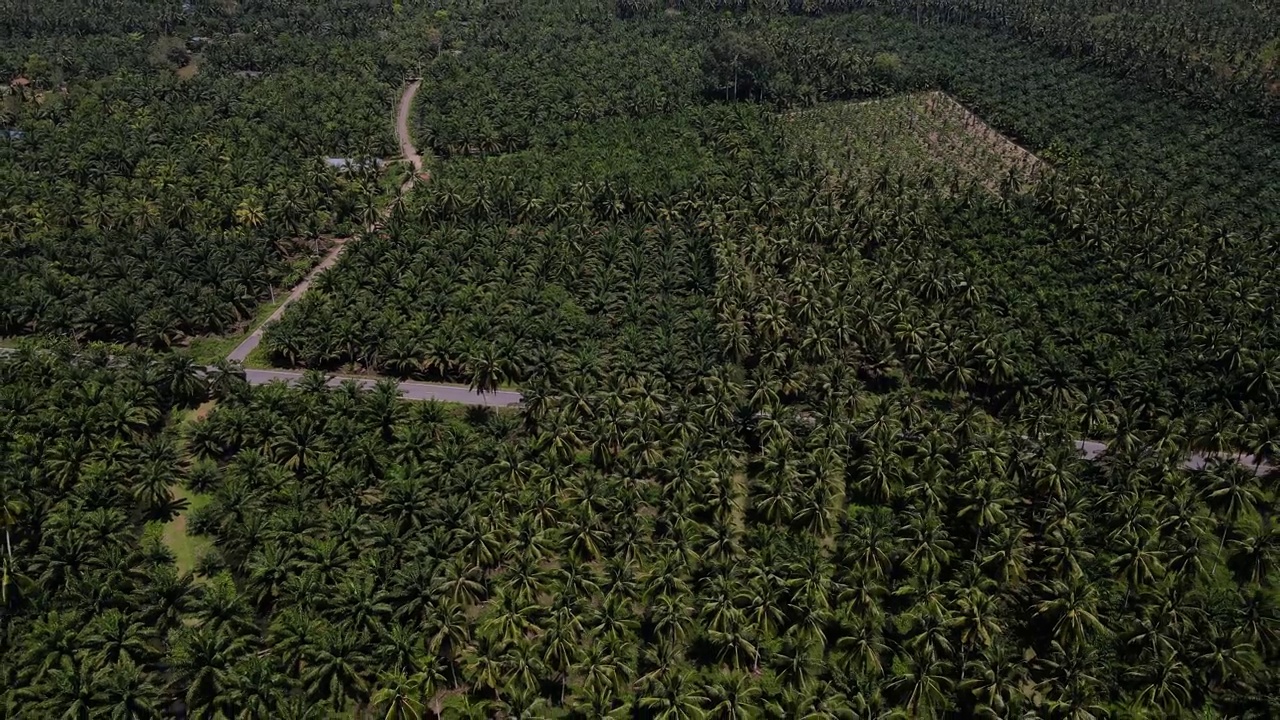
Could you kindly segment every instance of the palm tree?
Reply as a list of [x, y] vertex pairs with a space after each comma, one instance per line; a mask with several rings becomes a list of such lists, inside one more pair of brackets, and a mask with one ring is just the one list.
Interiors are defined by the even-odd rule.
[[105, 665], [118, 663], [143, 664], [152, 659], [153, 653], [154, 633], [140, 622], [114, 608], [93, 619], [81, 641], [96, 665]]
[[1227, 563], [1237, 574], [1253, 585], [1266, 585], [1274, 574], [1280, 561], [1280, 529], [1270, 515], [1263, 516], [1256, 527], [1246, 527], [1243, 532], [1243, 537], [1229, 539], [1228, 544], [1232, 551]]
[[1002, 525], [1007, 519], [1005, 508], [1012, 506], [1014, 501], [1006, 495], [1002, 483], [979, 478], [971, 481], [961, 487], [959, 517], [970, 519], [975, 529], [974, 553], [977, 554], [984, 530], [991, 526]]
[[306, 474], [309, 464], [325, 451], [325, 443], [319, 429], [310, 421], [304, 419], [290, 424], [285, 428], [285, 432], [274, 441], [272, 449], [273, 455], [285, 468], [293, 470], [298, 477], [302, 477]]
[[598, 643], [591, 646], [581, 654], [573, 675], [581, 679], [581, 683], [586, 687], [618, 688], [625, 683], [630, 671], [605, 643]]
[[132, 662], [127, 660], [103, 666], [94, 677], [93, 684], [100, 689], [95, 709], [110, 720], [152, 720], [160, 717], [161, 693], [144, 671]]
[[1089, 647], [1076, 649], [1065, 648], [1055, 640], [1050, 643], [1050, 653], [1037, 663], [1055, 676], [1041, 683], [1041, 687], [1048, 690], [1046, 704], [1050, 708], [1066, 717], [1083, 719], [1096, 717], [1104, 710], [1099, 700], [1099, 692], [1102, 682], [1095, 673], [1102, 669], [1098, 659], [1097, 651]]
[[456, 653], [466, 646], [469, 639], [470, 625], [462, 605], [452, 599], [444, 599], [430, 606], [425, 622], [428, 651], [444, 658], [449, 662], [454, 686], [458, 683], [453, 661]]
[[23, 658], [23, 664], [33, 683], [40, 681], [45, 675], [55, 669], [70, 671], [74, 666], [75, 653], [79, 646], [80, 619], [75, 613], [53, 611], [34, 623], [29, 633], [26, 652]]
[[1191, 665], [1201, 686], [1209, 688], [1212, 692], [1220, 692], [1230, 687], [1243, 692], [1252, 691], [1256, 675], [1262, 664], [1254, 644], [1248, 641], [1238, 632], [1222, 633], [1211, 625], [1202, 645], [1191, 659]]
[[576, 659], [579, 654], [577, 642], [582, 633], [581, 623], [576, 616], [573, 608], [566, 606], [554, 611], [541, 638], [542, 654], [541, 660], [544, 667], [552, 671], [560, 682], [561, 688], [560, 705], [564, 704], [570, 680], [570, 671], [576, 664]]
[[1154, 548], [1154, 537], [1140, 538], [1130, 535], [1122, 540], [1122, 545], [1117, 555], [1111, 562], [1112, 571], [1121, 575], [1127, 580], [1126, 603], [1134, 588], [1144, 587], [1153, 583], [1165, 573], [1162, 561], [1164, 553]]
[[365, 653], [363, 640], [349, 629], [330, 629], [319, 637], [316, 646], [308, 653], [309, 661], [302, 677], [306, 692], [315, 702], [329, 701], [335, 710], [341, 710], [349, 700], [358, 706], [362, 708], [369, 698], [368, 682], [365, 674], [370, 661]]
[[224, 360], [220, 360], [207, 370], [205, 379], [208, 384], [210, 397], [219, 401], [224, 400], [245, 392], [248, 387], [243, 369]]
[[1251, 515], [1262, 496], [1261, 491], [1257, 484], [1257, 476], [1228, 460], [1223, 460], [1214, 464], [1207, 473], [1209, 482], [1205, 485], [1202, 494], [1205, 502], [1221, 516], [1225, 516], [1222, 526], [1222, 531], [1213, 567], [1210, 572], [1214, 572], [1221, 557], [1228, 532], [1246, 515]]
[[63, 718], [67, 720], [88, 720], [100, 705], [101, 697], [92, 669], [86, 663], [79, 663], [73, 666], [60, 667], [50, 671], [46, 682], [42, 685], [25, 688], [18, 693], [18, 699], [29, 701], [29, 706], [42, 716]]
[[235, 684], [233, 670], [234, 664], [252, 651], [247, 638], [205, 627], [178, 630], [172, 641], [176, 684], [180, 691], [185, 688], [183, 698], [190, 711], [203, 717], [213, 717], [226, 710], [227, 694]]
[[997, 642], [982, 649], [974, 659], [970, 661], [964, 673], [965, 677], [958, 685], [958, 689], [974, 698], [974, 715], [987, 718], [1005, 717], [1007, 713], [1016, 713], [1022, 697], [1019, 690], [1027, 675], [1027, 669], [1024, 661], [1002, 642]]
[[13, 558], [6, 556], [0, 559], [0, 605], [11, 609], [33, 592], [37, 587], [36, 582], [22, 572]]
[[378, 690], [372, 694], [371, 703], [385, 720], [420, 720], [424, 708], [419, 698], [421, 696], [420, 689], [411, 677], [401, 672], [380, 675], [378, 682]]
[[540, 684], [544, 669], [541, 664], [539, 657], [529, 642], [523, 641], [509, 646], [501, 658], [505, 676], [510, 679], [506, 686], [510, 689], [521, 689], [527, 691], [537, 688]]
[[1036, 614], [1052, 622], [1053, 639], [1068, 647], [1078, 647], [1088, 642], [1093, 634], [1104, 634], [1108, 631], [1098, 616], [1098, 594], [1095, 586], [1079, 579], [1068, 582], [1053, 580], [1041, 588], [1046, 598], [1036, 604]]
[[959, 638], [963, 651], [961, 662], [962, 680], [967, 664], [967, 659], [970, 652], [984, 650], [1000, 640], [1004, 630], [999, 619], [1000, 611], [998, 600], [981, 587], [970, 587], [961, 590], [957, 603], [957, 615], [948, 623], [959, 631]]
[[4, 528], [5, 542], [5, 549], [8, 563], [13, 564], [12, 538], [11, 533], [18, 525], [19, 520], [28, 509], [28, 505], [18, 493], [16, 488], [7, 476], [0, 480], [0, 526]]
[[508, 645], [504, 642], [498, 643], [486, 640], [465, 649], [461, 662], [466, 680], [474, 690], [490, 691], [496, 700], [501, 700], [501, 695], [505, 686], [500, 651]]
[[1140, 706], [1159, 708], [1171, 715], [1181, 714], [1192, 701], [1192, 688], [1188, 669], [1176, 656], [1165, 655], [1155, 658], [1151, 658], [1129, 671], [1126, 676], [1139, 685], [1137, 700]]
[[570, 708], [570, 717], [576, 720], [619, 720], [631, 716], [631, 707], [626, 698], [619, 697], [611, 688], [588, 684], [583, 692], [575, 693], [574, 703]]
[[234, 684], [227, 694], [225, 706], [236, 710], [239, 717], [258, 717], [278, 714], [285, 706], [285, 699], [290, 686], [280, 674], [275, 663], [271, 659], [254, 655], [243, 660], [236, 665], [233, 675]]
[[500, 386], [512, 378], [509, 363], [498, 354], [496, 347], [491, 344], [484, 344], [469, 356], [465, 364], [465, 373], [469, 379], [469, 385], [473, 391], [482, 394], [496, 392]]
[[698, 720], [706, 715], [702, 707], [707, 702], [707, 698], [699, 694], [690, 671], [686, 669], [676, 668], [665, 668], [660, 676], [649, 681], [639, 700], [639, 707], [645, 709], [657, 720]]
[[980, 559], [981, 565], [994, 571], [994, 576], [1002, 582], [1012, 585], [1016, 585], [1026, 578], [1029, 571], [1031, 548], [1029, 541], [1031, 535], [1015, 520], [1000, 529], [989, 541], [991, 551]]
[[886, 687], [898, 697], [901, 706], [915, 717], [928, 718], [937, 717], [946, 711], [949, 705], [948, 698], [952, 684], [948, 666], [944, 661], [915, 655], [910, 655], [904, 659], [901, 671], [890, 679]]

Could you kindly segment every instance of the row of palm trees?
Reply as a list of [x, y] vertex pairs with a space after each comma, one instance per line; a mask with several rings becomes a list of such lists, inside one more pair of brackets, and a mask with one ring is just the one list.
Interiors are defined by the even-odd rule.
[[[204, 373], [179, 356], [63, 347], [0, 358], [0, 507], [5, 539], [0, 610], [0, 708], [13, 717], [519, 717], [748, 718], [1273, 715], [1280, 692], [1280, 538], [1276, 479], [1227, 460], [1190, 472], [1182, 463], [1189, 446], [1276, 456], [1275, 283], [1257, 260], [1272, 251], [1273, 234], [1220, 224], [1121, 183], [1088, 179], [1071, 166], [1036, 186], [991, 189], [894, 169], [851, 176], [796, 147], [777, 120], [750, 104], [667, 116], [694, 129], [665, 144], [649, 125], [646, 151], [680, 173], [639, 173], [625, 143], [583, 165], [534, 153], [514, 176], [501, 162], [458, 160], [455, 180], [414, 187], [268, 335], [276, 359], [328, 369], [343, 365], [493, 388], [516, 381], [526, 401], [512, 413], [401, 403], [390, 381], [368, 392], [310, 373], [295, 387], [251, 387], [226, 364]], [[570, 44], [623, 34], [599, 3], [563, 2], [544, 10], [507, 2], [465, 11], [495, 21], [453, 28], [499, 59], [472, 66], [464, 49], [458, 83], [481, 66], [520, 103], [512, 52], [541, 19], [581, 19], [578, 29], [539, 34]], [[187, 533], [208, 539], [190, 575], [174, 567], [180, 509]], [[599, 51], [565, 48], [557, 59], [599, 58], [591, 78], [632, 77]], [[1105, 463], [1084, 462], [1071, 439], [1084, 435], [1110, 444]], [[583, 168], [610, 166], [610, 182], [583, 181]], [[208, 398], [217, 408], [182, 419]]]
[[[953, 95], [998, 130], [1039, 151], [1055, 165], [1073, 165], [1173, 193], [1179, 202], [1250, 224], [1268, 215], [1280, 199], [1280, 168], [1271, 151], [1276, 141], [1262, 117], [1275, 115], [1274, 62], [1267, 71], [1270, 37], [1261, 37], [1274, 23], [1258, 21], [1249, 5], [1209, 16], [1193, 10], [1193, 2], [1164, 3], [1159, 11], [1123, 8], [1096, 21], [1081, 16], [1090, 3], [927, 3], [911, 1], [866, 9], [863, 3], [833, 3], [821, 11], [764, 4], [762, 12], [710, 13], [705, 10], [752, 10], [750, 3], [684, 3], [684, 14], [651, 13], [625, 22], [641, 33], [689, 36], [704, 48], [704, 86], [709, 100], [765, 98], [790, 110], [824, 100], [877, 95], [896, 88], [939, 88]], [[1182, 57], [1155, 58], [1150, 53], [1185, 44], [1153, 40], [1152, 29], [1182, 37], [1188, 45]], [[1008, 32], [995, 31], [978, 16], [1008, 18]], [[1082, 45], [1081, 38], [1106, 33], [1106, 45]], [[765, 82], [764, 91], [747, 87], [758, 73]], [[1126, 44], [1143, 46], [1144, 50], [1121, 50]]]
[[5, 0], [0, 6], [0, 36], [17, 39], [68, 37], [77, 40], [101, 40], [103, 36], [141, 35], [164, 36], [187, 31], [187, 35], [209, 36], [218, 33], [252, 32], [261, 36], [295, 32], [302, 28], [352, 37], [368, 31], [370, 21], [383, 21], [389, 18], [392, 8], [391, 4], [366, 0], [326, 0], [300, 5], [279, 2], [230, 6], [209, 0], [122, 0], [110, 3], [82, 0], [52, 4]]
[[647, 38], [599, 13], [594, 3], [573, 1], [544, 5], [490, 4], [464, 13], [447, 24], [446, 31], [460, 46], [455, 53], [445, 53], [425, 69], [424, 83], [433, 101], [416, 105], [419, 144], [444, 157], [509, 152], [549, 141], [565, 123], [617, 116], [640, 118], [664, 114], [693, 103], [700, 90], [699, 39], [690, 32], [657, 30]]
[[909, 73], [898, 58], [838, 39], [751, 18], [673, 15], [618, 22], [592, 0], [577, 0], [511, 10], [505, 3], [478, 9], [464, 9], [446, 25], [448, 38], [458, 45], [425, 69], [425, 82], [433, 101], [417, 105], [421, 142], [443, 157], [498, 154], [557, 144], [566, 127], [616, 117], [637, 119], [671, 114], [710, 100], [761, 100], [780, 107], [878, 95], [928, 83], [925, 75]]

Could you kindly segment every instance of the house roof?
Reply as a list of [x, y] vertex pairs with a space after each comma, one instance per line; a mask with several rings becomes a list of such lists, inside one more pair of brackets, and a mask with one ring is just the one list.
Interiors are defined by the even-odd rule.
[[379, 168], [384, 164], [382, 160], [378, 159], [362, 159], [331, 157], [327, 157], [323, 160], [327, 166], [339, 169], [352, 169]]

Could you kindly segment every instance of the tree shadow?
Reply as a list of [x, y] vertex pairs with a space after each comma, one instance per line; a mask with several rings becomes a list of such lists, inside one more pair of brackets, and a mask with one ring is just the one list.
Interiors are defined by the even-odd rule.
[[171, 521], [180, 514], [188, 510], [190, 506], [190, 502], [187, 498], [183, 498], [170, 494], [169, 500], [158, 505], [150, 509], [147, 514], [148, 520], [155, 520], [166, 523]]

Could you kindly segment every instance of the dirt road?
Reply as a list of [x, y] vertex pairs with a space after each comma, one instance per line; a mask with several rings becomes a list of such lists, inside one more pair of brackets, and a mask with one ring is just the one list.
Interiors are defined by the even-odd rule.
[[410, 112], [413, 100], [421, 84], [421, 80], [415, 80], [407, 86], [402, 94], [398, 107], [396, 123], [396, 133], [398, 138], [401, 154], [412, 166], [414, 173], [420, 172], [422, 168], [422, 161], [421, 157], [412, 141], [409, 131]]
[[[336, 241], [335, 245], [316, 267], [312, 269], [300, 283], [292, 289], [285, 301], [262, 323], [249, 334], [226, 358], [242, 364], [261, 342], [265, 328], [282, 317], [288, 306], [303, 296], [318, 275], [336, 264], [350, 238], [343, 238]], [[401, 188], [401, 194], [407, 192], [417, 178], [422, 166], [422, 159], [412, 141], [408, 125], [412, 103], [422, 81], [416, 80], [407, 85], [402, 93], [397, 106], [396, 133], [401, 153], [412, 167], [412, 172]]]
[[252, 351], [257, 348], [261, 341], [264, 328], [268, 325], [274, 323], [281, 317], [288, 306], [306, 293], [315, 277], [335, 264], [339, 258], [349, 238], [341, 238], [336, 241], [334, 246], [325, 256], [304, 278], [301, 282], [290, 291], [289, 295], [273, 313], [241, 342], [226, 358], [231, 361], [243, 363]]

